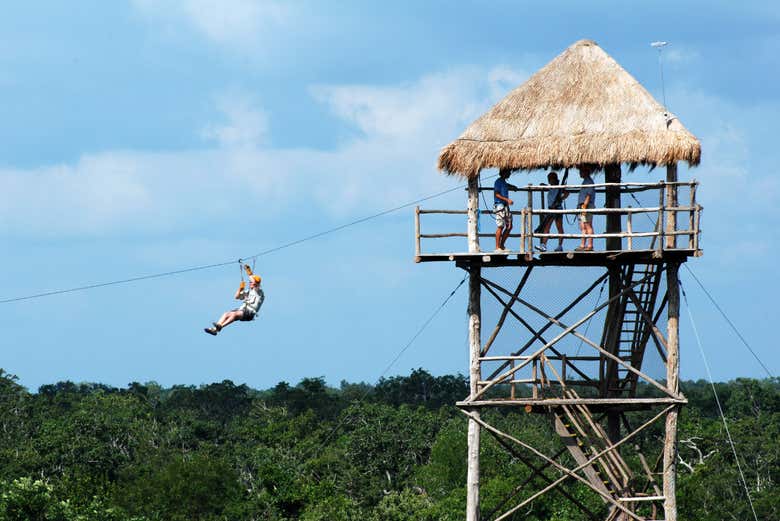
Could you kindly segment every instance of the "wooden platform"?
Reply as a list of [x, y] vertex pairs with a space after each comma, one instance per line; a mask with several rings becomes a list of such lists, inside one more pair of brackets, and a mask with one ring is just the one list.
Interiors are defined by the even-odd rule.
[[670, 261], [685, 262], [688, 257], [698, 257], [703, 254], [703, 250], [683, 249], [672, 250], [618, 250], [614, 251], [596, 250], [588, 252], [567, 251], [559, 252], [534, 252], [533, 254], [516, 251], [501, 253], [490, 251], [475, 253], [432, 253], [421, 254], [415, 257], [415, 263], [428, 262], [455, 262], [458, 267], [463, 267], [475, 264], [479, 264], [484, 267], [518, 266], [602, 266], [610, 264], [656, 264]]
[[550, 398], [540, 398], [492, 399], [473, 401], [462, 401], [456, 402], [456, 406], [463, 409], [468, 409], [484, 407], [524, 407], [528, 413], [549, 413], [551, 409], [563, 406], [569, 406], [586, 405], [591, 411], [600, 412], [611, 410], [644, 410], [676, 404], [684, 405], [688, 403], [687, 399], [664, 398], [582, 398], [578, 399]]

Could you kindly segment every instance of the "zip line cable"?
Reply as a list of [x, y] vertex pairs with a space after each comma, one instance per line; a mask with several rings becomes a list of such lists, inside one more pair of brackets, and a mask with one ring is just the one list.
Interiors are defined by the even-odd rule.
[[685, 263], [684, 265], [689, 273], [701, 288], [718, 311], [734, 332], [751, 353], [752, 355], [761, 366], [770, 378], [774, 378], [774, 376], [754, 351], [740, 332], [712, 296], [703, 285], [702, 283], [689, 267]]
[[[406, 344], [385, 368], [380, 375], [378, 380], [382, 379], [409, 348], [431, 323], [442, 310], [464, 283], [468, 276], [468, 272], [438, 307], [428, 318]], [[321, 449], [335, 435], [350, 417], [349, 413], [341, 419], [317, 446]], [[356, 401], [359, 402], [363, 401], [369, 393], [369, 390], [365, 390], [362, 394]], [[305, 454], [304, 459], [308, 458], [312, 454]]]
[[[132, 283], [147, 280], [177, 275], [197, 271], [217, 268], [234, 264], [236, 260], [197, 266], [164, 272], [98, 283], [94, 283], [65, 289], [53, 290], [25, 296], [8, 298], [0, 300], [0, 304], [4, 304], [88, 290], [115, 285]], [[255, 260], [259, 257], [267, 255], [344, 229], [397, 211], [440, 196], [465, 188], [466, 184], [421, 198], [329, 229], [268, 249], [247, 257], [239, 258], [238, 262], [249, 259]]]
[[714, 384], [712, 375], [708, 361], [706, 357], [698, 331], [691, 312], [686, 293], [680, 280], [679, 285], [682, 292], [686, 307], [692, 327], [707, 373], [710, 385], [727, 435], [728, 441], [735, 459], [741, 480], [743, 486], [755, 521], [758, 521], [758, 519], [749, 490], [735, 446], [728, 425], [719, 397]]
[[224, 262], [187, 268], [171, 271], [152, 274], [111, 281], [86, 285], [72, 288], [49, 291], [31, 295], [0, 300], [0, 304], [4, 304], [69, 293], [99, 288], [109, 286], [129, 283], [158, 278], [177, 275], [195, 271], [215, 268], [234, 264], [237, 261]]
[[384, 377], [405, 352], [423, 332], [450, 300], [464, 283], [468, 276], [468, 273], [467, 273], [436, 310], [423, 324], [404, 347], [388, 365], [383, 371], [379, 378]]

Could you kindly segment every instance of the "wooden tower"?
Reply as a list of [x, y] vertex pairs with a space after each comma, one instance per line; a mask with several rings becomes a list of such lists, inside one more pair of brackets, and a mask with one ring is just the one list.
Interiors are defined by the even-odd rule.
[[[470, 395], [457, 404], [468, 419], [467, 521], [514, 519], [540, 495], [559, 493], [583, 512], [583, 519], [677, 521], [675, 487], [678, 413], [686, 401], [679, 388], [679, 266], [689, 258], [699, 256], [699, 223], [701, 208], [696, 201], [697, 182], [678, 181], [677, 163], [699, 164], [700, 143], [669, 113], [643, 87], [592, 41], [576, 42], [471, 125], [460, 137], [441, 151], [439, 168], [469, 181], [466, 210], [416, 210], [416, 262], [447, 261], [469, 273], [468, 320]], [[527, 171], [586, 166], [604, 173], [604, 182], [596, 182], [596, 208], [583, 210], [571, 202], [568, 209], [545, 209], [545, 193], [553, 187], [539, 184], [523, 185], [512, 193], [515, 225], [505, 252], [493, 252], [490, 208], [480, 208], [480, 192], [492, 199], [492, 181], [480, 186], [480, 172], [488, 167]], [[487, 435], [531, 470], [524, 482], [512, 484], [512, 493], [488, 510], [480, 506], [480, 437]], [[568, 295], [566, 305], [553, 311], [529, 300], [524, 291], [535, 278], [545, 279], [553, 266], [595, 277], [583, 291]], [[559, 449], [551, 453], [490, 422], [492, 411], [503, 407], [543, 416]], [[578, 215], [594, 213], [595, 251], [574, 251], [582, 236], [578, 231], [540, 233], [536, 225], [545, 215]], [[665, 169], [665, 177], [655, 182], [623, 182], [623, 169], [633, 170], [640, 164]], [[466, 216], [466, 232], [423, 233], [435, 219], [460, 219]], [[642, 365], [650, 352], [664, 365], [664, 376], [652, 378]], [[483, 323], [483, 298], [501, 309], [493, 324]], [[533, 252], [542, 237], [554, 246], [560, 237], [566, 241], [563, 251]], [[579, 484], [600, 500], [588, 503], [572, 493], [571, 483]], [[502, 352], [495, 347], [510, 321], [517, 326]], [[583, 304], [599, 287], [607, 289], [605, 298], [583, 311]], [[582, 354], [561, 347], [573, 339], [586, 349]], [[511, 272], [510, 283], [491, 276], [500, 269]], [[430, 252], [432, 243], [449, 245], [446, 251]], [[560, 187], [576, 195], [581, 184]], [[592, 320], [602, 326], [588, 329], [584, 325]]]

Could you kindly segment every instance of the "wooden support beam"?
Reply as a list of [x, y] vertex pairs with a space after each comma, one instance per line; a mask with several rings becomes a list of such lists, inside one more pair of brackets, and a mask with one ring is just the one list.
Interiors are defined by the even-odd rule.
[[415, 226], [415, 259], [419, 259], [421, 254], [421, 241], [420, 237], [421, 235], [420, 212], [420, 207], [416, 205], [415, 210], [415, 220], [414, 218]]
[[[531, 356], [535, 358], [540, 354], [546, 351], [550, 346], [554, 345], [567, 335], [571, 333], [587, 342], [594, 347], [599, 350], [608, 357], [613, 355], [604, 352], [603, 348], [593, 343], [588, 339], [577, 333], [572, 333], [575, 329], [588, 320], [606, 306], [610, 305], [613, 300], [623, 296], [623, 291], [595, 308], [571, 326], [565, 327], [556, 319], [547, 315], [518, 297], [518, 301], [535, 310], [551, 322], [561, 326], [564, 330], [538, 350], [534, 352]], [[479, 391], [477, 397], [483, 395], [489, 388], [505, 379], [510, 377], [519, 370], [527, 365], [529, 361], [525, 361], [510, 371], [505, 373], [497, 378], [490, 384]], [[667, 392], [665, 388], [650, 378], [645, 375], [640, 373], [639, 375], [655, 385], [665, 392]], [[636, 372], [632, 367], [626, 366], [628, 370]], [[642, 282], [638, 280], [637, 284]]]
[[[489, 519], [494, 515], [518, 492], [528, 483], [537, 477], [541, 478], [547, 485], [553, 481], [543, 471], [552, 465], [546, 462], [542, 465], [536, 466], [526, 457], [495, 432], [488, 430], [488, 433], [509, 453], [528, 467], [532, 471], [531, 475], [504, 500], [485, 516], [485, 519]], [[580, 501], [565, 490], [558, 487], [554, 489], [560, 493], [588, 515], [592, 520], [597, 521], [598, 517]], [[565, 448], [560, 450], [550, 458], [556, 461], [566, 450]]]
[[[483, 279], [483, 285], [494, 298], [503, 305], [505, 309], [532, 334], [534, 339], [538, 339], [543, 344], [547, 344], [546, 340], [542, 337], [540, 332], [536, 331], [533, 327], [510, 307], [506, 302], [504, 302], [491, 286], [498, 286], [494, 283]], [[593, 381], [591, 377], [583, 372], [574, 364], [569, 362], [570, 368], [588, 382], [592, 383]], [[566, 357], [551, 345], [550, 349], [554, 354], [556, 359], [562, 359], [566, 364]], [[531, 357], [515, 358], [515, 359], [526, 360]], [[517, 301], [517, 294], [512, 297]]]
[[[608, 183], [615, 183], [619, 186], [610, 186], [605, 189], [605, 207], [609, 209], [621, 209], [621, 199], [620, 195], [621, 189], [619, 185], [621, 181], [621, 169], [620, 164], [611, 164], [605, 166], [605, 181]], [[609, 213], [606, 218], [606, 229], [607, 233], [621, 233], [621, 214]], [[606, 250], [622, 250], [621, 238], [610, 238], [606, 240]]]
[[677, 230], [677, 212], [672, 209], [677, 206], [678, 201], [677, 168], [677, 163], [667, 164], [666, 177], [666, 200], [665, 205], [667, 209], [666, 227], [665, 232], [667, 236], [665, 247], [668, 249], [676, 249], [676, 235], [672, 234]]
[[[481, 372], [479, 359], [481, 347], [481, 268], [477, 264], [469, 270], [469, 298], [468, 309], [469, 321], [470, 371], [470, 395], [473, 400], [478, 394], [478, 383], [481, 379]], [[479, 412], [474, 410], [474, 415], [470, 419], [468, 427], [467, 490], [467, 498], [466, 521], [479, 521], [479, 479], [480, 439]]]
[[[623, 298], [617, 298], [610, 301], [604, 321], [603, 333], [600, 344], [607, 351], [614, 355], [617, 351], [617, 347], [622, 329], [623, 319]], [[606, 397], [614, 394], [609, 390], [616, 387], [617, 373], [617, 364], [613, 361], [605, 358], [601, 365], [602, 384], [601, 395]], [[608, 295], [611, 297], [621, 292], [625, 286], [622, 280], [622, 268], [618, 266], [611, 266], [607, 268], [609, 274]], [[628, 266], [631, 270], [634, 266]]]
[[[480, 419], [474, 418], [483, 428], [490, 430], [518, 444], [544, 460], [549, 462], [565, 474], [543, 489], [534, 494], [495, 520], [497, 521], [507, 518], [513, 513], [553, 488], [570, 477], [582, 482], [590, 487], [587, 479], [575, 473], [592, 464], [607, 453], [613, 451], [634, 437], [669, 411], [675, 406], [670, 406], [660, 412], [612, 446], [597, 453], [586, 462], [573, 469], [569, 469], [554, 461], [533, 447], [487, 424]], [[611, 496], [607, 496], [608, 501], [631, 517], [640, 521], [644, 520], [621, 505]], [[460, 411], [473, 418], [473, 411]], [[599, 490], [592, 489], [598, 493], [603, 496]]]
[[501, 315], [493, 331], [481, 351], [481, 356], [484, 356], [489, 350], [502, 327], [506, 318], [506, 317], [528, 279], [533, 268], [529, 266], [525, 271], [518, 285], [509, 302], [505, 304]]
[[577, 399], [559, 398], [541, 398], [537, 399], [529, 398], [518, 398], [513, 400], [503, 399], [479, 400], [469, 400], [456, 402], [456, 406], [463, 408], [467, 408], [487, 406], [523, 406], [527, 405], [544, 407], [568, 405], [576, 405], [580, 404], [585, 405], [624, 407], [631, 405], [641, 405], [660, 406], [673, 404], [674, 405], [683, 405], [689, 402], [684, 398], [665, 397], [663, 398], [581, 398]]
[[[546, 343], [545, 346], [532, 356], [536, 356], [552, 346], [565, 334], [570, 333], [596, 349], [606, 358], [624, 367], [629, 371], [644, 379], [649, 383], [668, 394], [670, 392], [665, 387], [640, 371], [611, 353], [607, 352], [604, 348], [593, 342], [576, 331], [574, 327], [591, 316], [597, 311], [613, 302], [621, 297], [635, 286], [643, 283], [648, 277], [644, 277], [630, 286], [624, 286], [622, 290], [593, 311], [584, 319], [569, 328], [564, 324], [548, 315], [535, 306], [518, 297], [517, 301], [532, 310], [538, 313], [552, 323], [554, 323], [565, 329], [563, 333], [551, 341]], [[481, 389], [479, 393], [480, 395], [493, 385], [510, 376], [526, 365], [527, 360], [511, 370]]]
[[[598, 278], [585, 290], [576, 297], [573, 301], [563, 308], [559, 313], [555, 315], [555, 318], [560, 318], [564, 316], [573, 308], [578, 304], [600, 284], [605, 280], [608, 275], [606, 272]], [[514, 355], [519, 355], [529, 347], [548, 329], [554, 324], [549, 322], [539, 330], [536, 335], [532, 338], [518, 350], [512, 353]], [[491, 380], [509, 365], [507, 361], [499, 367], [486, 379]], [[486, 279], [482, 279], [489, 284], [494, 284]]]
[[[667, 385], [675, 394], [679, 394], [679, 312], [680, 304], [678, 274], [679, 264], [675, 263], [667, 265], [667, 288], [668, 304], [667, 327]], [[663, 459], [663, 486], [665, 521], [677, 521], [676, 488], [677, 440], [677, 428], [679, 407], [674, 407], [666, 417]]]
[[[612, 496], [594, 488], [587, 479], [575, 473], [587, 466], [592, 465], [593, 458], [577, 469], [571, 470], [553, 460], [531, 446], [503, 432], [480, 420], [477, 420], [480, 425], [491, 433], [505, 438], [525, 448], [565, 474], [564, 476], [549, 484], [549, 485], [495, 519], [495, 521], [499, 521], [505, 519], [524, 506], [545, 493], [557, 487], [569, 477], [571, 477], [583, 483], [600, 495], [608, 502], [619, 508], [638, 521], [644, 521], [629, 510], [618, 503]], [[461, 411], [469, 417], [474, 413]]]
[[[589, 345], [597, 350], [605, 357], [615, 362], [657, 388], [671, 397], [679, 397], [679, 392], [673, 392], [667, 385], [666, 387], [652, 378], [606, 350], [577, 331], [576, 329], [584, 320], [579, 321], [572, 326], [569, 326], [551, 317], [535, 306], [518, 297], [518, 302], [535, 311], [547, 319], [564, 329], [564, 332], [547, 344], [553, 344], [560, 340], [563, 334], [570, 334], [582, 340]], [[626, 287], [626, 290], [612, 298], [619, 298], [626, 291], [631, 289]], [[548, 346], [547, 345], [538, 352], [544, 352]], [[480, 394], [484, 394], [485, 388], [480, 391]]]
[[478, 188], [478, 177], [469, 178], [468, 185], [467, 221], [468, 249], [469, 253], [475, 253], [480, 251], [478, 232], [479, 193]]
[[665, 240], [663, 235], [666, 229], [664, 222], [665, 218], [664, 206], [666, 201], [665, 198], [666, 187], [662, 182], [659, 192], [659, 210], [656, 225], [657, 231], [659, 234], [656, 241], [654, 237], [654, 241], [656, 248], [655, 256], [659, 259], [663, 257], [664, 244]]
[[689, 213], [689, 221], [688, 226], [691, 233], [689, 238], [688, 245], [688, 249], [696, 249], [696, 243], [695, 239], [696, 235], [696, 224], [695, 219], [697, 212], [695, 207], [696, 205], [696, 191], [698, 183], [694, 180], [690, 187], [690, 205], [691, 209]]

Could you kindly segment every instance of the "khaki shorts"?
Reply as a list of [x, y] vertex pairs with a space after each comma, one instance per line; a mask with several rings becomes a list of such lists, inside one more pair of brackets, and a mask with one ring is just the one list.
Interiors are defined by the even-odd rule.
[[495, 204], [493, 212], [496, 220], [496, 224], [498, 228], [502, 228], [507, 227], [512, 225], [512, 215], [508, 207], [502, 204]]
[[579, 222], [583, 224], [591, 224], [593, 220], [593, 214], [591, 213], [584, 212], [579, 214]]
[[242, 314], [238, 317], [240, 321], [251, 321], [254, 319], [255, 315], [252, 311], [246, 308], [238, 308], [233, 310], [234, 312], [238, 312]]

